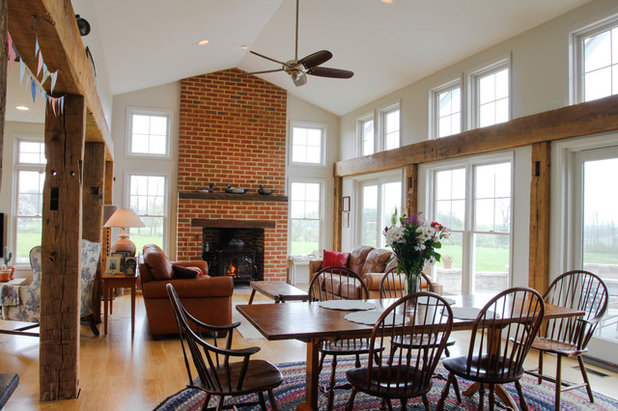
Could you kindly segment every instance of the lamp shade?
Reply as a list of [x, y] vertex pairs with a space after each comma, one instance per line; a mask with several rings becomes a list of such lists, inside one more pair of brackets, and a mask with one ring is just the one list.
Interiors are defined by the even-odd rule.
[[104, 225], [104, 227], [119, 227], [123, 228], [132, 227], [145, 227], [145, 225], [142, 221], [134, 211], [130, 209], [117, 209], [107, 221]]

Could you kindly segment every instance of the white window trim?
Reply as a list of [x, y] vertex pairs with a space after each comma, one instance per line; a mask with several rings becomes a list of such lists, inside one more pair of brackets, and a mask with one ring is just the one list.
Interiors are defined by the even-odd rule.
[[[290, 202], [291, 200], [291, 189], [292, 183], [316, 183], [320, 184], [320, 190], [319, 221], [320, 224], [318, 249], [321, 253], [325, 243], [325, 230], [324, 226], [325, 220], [325, 201], [327, 180], [323, 178], [301, 177], [290, 177], [288, 180], [288, 192], [290, 196]], [[292, 219], [291, 214], [291, 204], [288, 208], [288, 239], [287, 250], [288, 256], [291, 255], [292, 227], [291, 223]]]
[[[325, 123], [294, 120], [290, 120], [288, 133], [289, 137], [288, 152], [288, 165], [292, 166], [315, 167], [324, 167], [325, 165], [326, 152], [327, 130], [327, 126]], [[293, 127], [321, 129], [321, 136], [320, 163], [297, 162], [293, 161]]]
[[438, 96], [441, 93], [452, 90], [456, 88], [460, 88], [460, 133], [465, 130], [465, 120], [466, 116], [464, 115], [466, 111], [464, 104], [463, 74], [457, 78], [443, 84], [430, 90], [429, 103], [429, 119], [428, 123], [429, 127], [428, 133], [429, 139], [438, 139], [439, 123], [439, 111], [438, 107], [439, 103]]
[[[12, 187], [13, 197], [11, 201], [12, 216], [10, 226], [11, 233], [7, 233], [7, 242], [6, 246], [9, 250], [13, 250], [13, 266], [19, 269], [30, 268], [30, 263], [16, 263], [17, 228], [18, 208], [18, 171], [24, 170], [27, 171], [46, 171], [46, 164], [28, 163], [19, 163], [19, 142], [26, 142], [45, 143], [44, 137], [22, 133], [17, 135], [13, 136], [13, 154]], [[41, 214], [41, 219], [44, 217]], [[5, 144], [6, 147], [6, 139]]]
[[[124, 200], [123, 198], [124, 208], [130, 208], [130, 177], [135, 175], [142, 176], [161, 176], [166, 177], [164, 205], [164, 212], [163, 243], [161, 248], [168, 254], [168, 244], [170, 223], [169, 219], [170, 211], [169, 209], [170, 199], [171, 173], [156, 171], [151, 171], [135, 169], [125, 169], [123, 178], [124, 180]], [[141, 250], [137, 250], [138, 254]]]
[[[172, 131], [173, 113], [169, 110], [156, 109], [130, 106], [126, 110], [126, 127], [125, 134], [126, 132], [125, 156], [128, 158], [163, 158], [167, 159], [171, 158], [171, 149]], [[153, 116], [167, 116], [167, 131], [166, 154], [158, 154], [136, 153], [131, 152], [132, 134], [132, 124], [133, 114]]]
[[401, 105], [400, 101], [381, 108], [377, 110], [377, 123], [374, 119], [374, 140], [376, 140], [377, 150], [374, 152], [386, 151], [386, 123], [385, 119], [386, 115], [393, 111], [399, 110], [399, 126], [398, 130], [399, 136], [398, 147], [401, 147], [402, 124]]
[[376, 123], [376, 115], [375, 111], [365, 114], [362, 116], [357, 118], [356, 123], [356, 138], [358, 150], [357, 157], [362, 157], [366, 155], [363, 152], [363, 146], [364, 148], [363, 139], [363, 129], [362, 124], [367, 121], [373, 120], [374, 128], [374, 150], [373, 154], [378, 152], [377, 148]]
[[584, 88], [583, 75], [584, 71], [583, 46], [583, 39], [597, 34], [612, 28], [618, 26], [618, 13], [581, 28], [570, 33], [570, 103], [573, 104], [584, 102]]
[[[475, 184], [474, 173], [467, 170], [473, 170], [475, 166], [480, 166], [506, 162], [511, 162], [511, 213], [509, 233], [494, 233], [498, 235], [508, 235], [510, 248], [509, 253], [509, 286], [513, 285], [514, 277], [513, 267], [514, 249], [514, 217], [515, 169], [514, 152], [502, 152], [485, 155], [470, 157], [463, 160], [459, 159], [441, 161], [428, 165], [423, 173], [426, 177], [425, 192], [425, 205], [426, 215], [431, 219], [436, 219], [435, 204], [435, 172], [458, 168], [466, 168], [466, 198], [474, 201]], [[467, 270], [467, 278], [462, 274], [462, 294], [469, 294], [474, 293], [474, 279], [472, 275], [472, 252], [464, 247], [463, 253], [462, 270]], [[466, 207], [465, 214], [466, 222], [464, 226], [463, 235], [470, 238], [464, 238], [464, 244], [467, 240], [468, 247], [472, 247], [472, 237], [475, 232], [480, 232], [474, 229], [475, 222], [473, 213], [466, 199]]]
[[480, 114], [478, 108], [478, 86], [480, 78], [502, 70], [506, 68], [508, 72], [509, 85], [508, 89], [509, 97], [508, 118], [507, 122], [513, 118], [512, 111], [513, 102], [512, 59], [511, 53], [510, 55], [493, 63], [471, 73], [468, 77], [469, 88], [468, 105], [468, 121], [469, 129], [479, 128], [480, 119], [479, 118]]

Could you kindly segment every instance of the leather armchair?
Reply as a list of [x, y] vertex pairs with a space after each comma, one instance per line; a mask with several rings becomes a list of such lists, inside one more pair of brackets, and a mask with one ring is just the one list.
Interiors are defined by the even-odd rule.
[[[166, 334], [178, 334], [178, 329], [174, 316], [173, 309], [166, 290], [166, 284], [172, 283], [184, 307], [195, 317], [202, 322], [215, 326], [229, 325], [232, 321], [232, 297], [234, 288], [232, 278], [227, 276], [213, 277], [209, 276], [206, 262], [202, 260], [171, 262], [159, 247], [153, 244], [146, 244], [139, 260], [139, 270], [150, 333], [154, 336]], [[205, 274], [192, 279], [180, 278], [174, 278], [172, 265], [198, 268]]]

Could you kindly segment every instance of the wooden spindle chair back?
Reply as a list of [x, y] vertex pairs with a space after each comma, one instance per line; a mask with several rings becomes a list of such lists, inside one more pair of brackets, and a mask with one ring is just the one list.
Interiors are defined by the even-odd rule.
[[[402, 273], [398, 274], [397, 271], [397, 266], [388, 270], [384, 275], [380, 283], [380, 299], [389, 298], [400, 298], [407, 295], [407, 280], [406, 275]], [[421, 273], [421, 280], [419, 284], [427, 284], [428, 291], [434, 292], [431, 286], [431, 281], [425, 273]]]
[[467, 363], [467, 374], [476, 378], [485, 375], [488, 382], [499, 383], [516, 379], [523, 373], [523, 363], [541, 325], [545, 310], [545, 306], [541, 296], [535, 289], [515, 287], [501, 292], [489, 301], [478, 315], [472, 328]]
[[572, 317], [547, 320], [541, 331], [541, 336], [551, 340], [563, 342], [574, 345], [581, 350], [585, 348], [597, 328], [599, 321], [607, 311], [608, 303], [608, 291], [604, 282], [595, 274], [581, 270], [574, 270], [565, 273], [556, 278], [550, 285], [544, 296], [544, 300], [548, 304], [576, 309], [585, 312], [584, 317]]
[[367, 286], [357, 273], [345, 267], [336, 267], [334, 266], [321, 269], [315, 275], [310, 283], [308, 293], [309, 297], [309, 301], [321, 301], [351, 299], [368, 299], [369, 293]]

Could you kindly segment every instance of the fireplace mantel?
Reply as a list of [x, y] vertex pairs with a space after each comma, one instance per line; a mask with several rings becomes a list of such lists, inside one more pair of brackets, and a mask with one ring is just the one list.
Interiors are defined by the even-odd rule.
[[241, 201], [254, 201], [277, 202], [288, 202], [288, 197], [280, 195], [243, 194], [238, 194], [219, 192], [212, 193], [197, 191], [178, 191], [179, 198], [184, 199], [193, 199], [216, 200]]
[[276, 228], [276, 221], [260, 220], [242, 220], [220, 219], [191, 218], [191, 226], [196, 227], [219, 228], [263, 228], [261, 229], [270, 228]]

